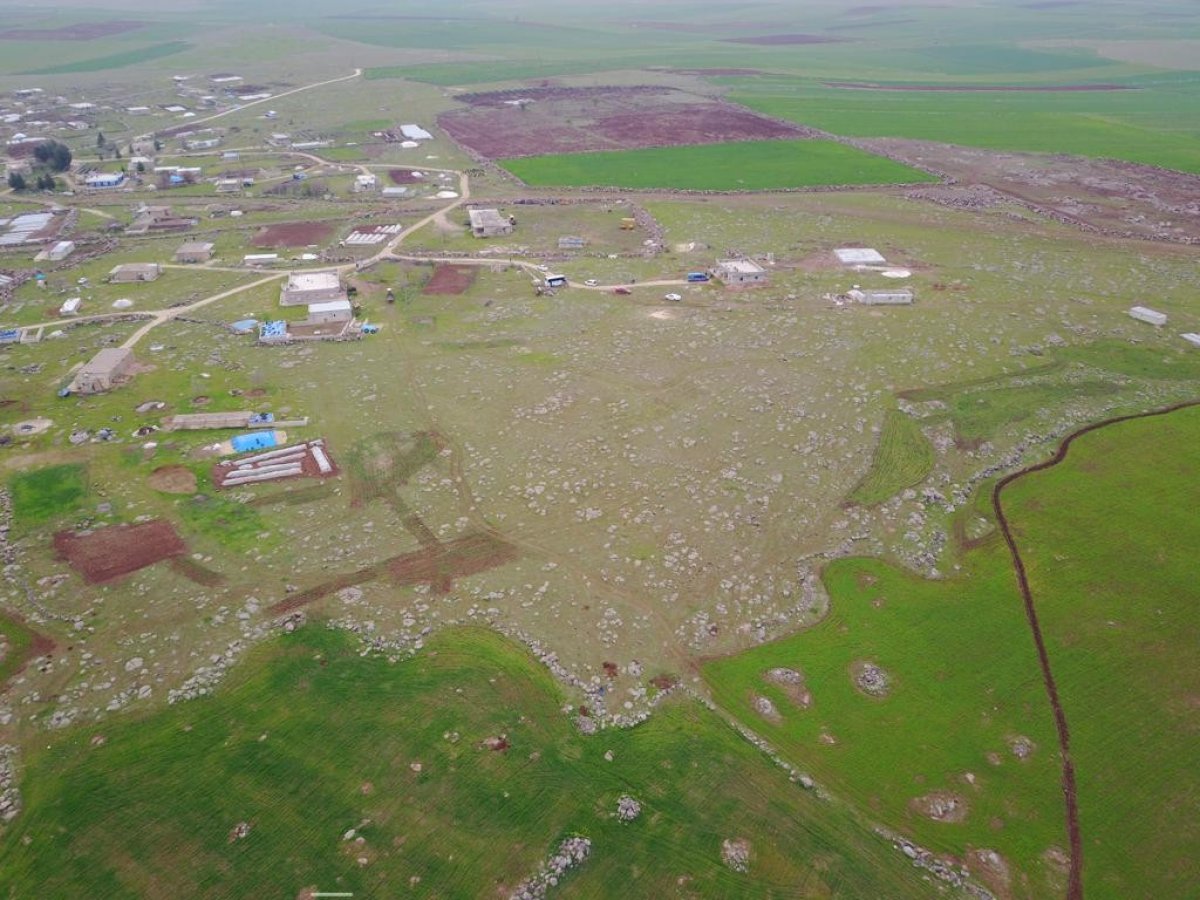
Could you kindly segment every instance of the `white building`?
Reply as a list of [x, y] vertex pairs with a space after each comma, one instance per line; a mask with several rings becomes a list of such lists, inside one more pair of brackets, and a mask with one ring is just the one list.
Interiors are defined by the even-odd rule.
[[356, 176], [353, 190], [357, 193], [362, 192], [374, 192], [377, 187], [377, 178], [375, 174], [361, 174]]
[[76, 248], [75, 242], [70, 241], [59, 241], [45, 251], [46, 259], [52, 261], [60, 261], [66, 259]]
[[284, 306], [309, 305], [329, 301], [347, 300], [347, 296], [341, 285], [340, 279], [336, 272], [318, 272], [314, 273], [291, 273], [286, 284], [281, 291], [280, 304]]
[[85, 187], [89, 189], [111, 189], [121, 187], [125, 181], [125, 174], [122, 172], [114, 172], [112, 173], [94, 173], [86, 176], [84, 180]]
[[853, 266], [864, 265], [882, 265], [886, 263], [885, 259], [877, 250], [870, 248], [842, 248], [834, 250], [834, 254], [843, 265]]
[[1184, 340], [1196, 347], [1200, 349], [1200, 333], [1184, 333], [1180, 335]]
[[1128, 314], [1136, 320], [1156, 326], [1161, 326], [1166, 324], [1168, 317], [1163, 313], [1141, 306], [1135, 306], [1129, 309]]
[[433, 135], [422, 127], [416, 124], [401, 124], [400, 129], [402, 136], [409, 140], [416, 141], [429, 140], [433, 140]]
[[727, 287], [765, 285], [768, 280], [768, 274], [765, 268], [752, 260], [740, 259], [718, 260], [712, 272], [714, 278], [720, 281]]
[[879, 305], [911, 305], [914, 301], [914, 292], [908, 289], [874, 290], [862, 290], [856, 286], [846, 294], [852, 300], [861, 304], [870, 306]]
[[352, 306], [348, 298], [309, 304], [307, 323], [313, 325], [349, 321], [353, 316]]

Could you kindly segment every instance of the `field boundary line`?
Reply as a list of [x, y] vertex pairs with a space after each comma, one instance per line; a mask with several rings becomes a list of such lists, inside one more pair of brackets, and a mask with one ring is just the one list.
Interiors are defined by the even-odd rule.
[[1157, 417], [1188, 408], [1200, 407], [1200, 400], [1192, 400], [1153, 410], [1106, 419], [1083, 427], [1069, 434], [1050, 458], [1005, 476], [992, 489], [992, 506], [1009, 551], [1038, 655], [1044, 683], [1055, 721], [1062, 761], [1062, 785], [1066, 809], [1066, 820], [1070, 849], [1070, 864], [1067, 894], [1068, 900], [1082, 900], [1084, 895], [1082, 882], [1083, 846], [1079, 821], [1075, 770], [1070, 751], [1070, 734], [1065, 712], [1062, 706], [1023, 559], [1003, 509], [1002, 496], [1004, 488], [1025, 476], [1051, 468], [1064, 460], [1076, 439], [1099, 429], [1129, 421]]

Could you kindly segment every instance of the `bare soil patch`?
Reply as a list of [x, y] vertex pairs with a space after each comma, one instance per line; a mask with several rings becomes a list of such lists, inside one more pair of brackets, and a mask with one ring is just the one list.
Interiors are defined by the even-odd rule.
[[400, 185], [405, 185], [424, 182], [424, 176], [416, 174], [419, 170], [401, 169], [397, 168], [388, 170], [388, 177], [393, 184]]
[[117, 20], [105, 22], [80, 23], [48, 29], [9, 29], [0, 31], [0, 40], [13, 41], [83, 41], [125, 33], [142, 28], [144, 23], [131, 20]]
[[208, 568], [188, 556], [176, 556], [171, 559], [169, 563], [173, 571], [204, 587], [217, 587], [225, 582], [225, 577], [220, 573]]
[[807, 45], [845, 42], [846, 39], [831, 36], [797, 33], [786, 33], [724, 39], [722, 42], [766, 46], [789, 45]]
[[653, 68], [649, 71], [664, 72], [670, 74], [688, 75], [706, 77], [747, 77], [762, 74], [762, 70], [746, 68]]
[[460, 295], [469, 289], [474, 282], [478, 273], [478, 268], [473, 266], [438, 265], [431, 278], [422, 289], [423, 295]]
[[988, 849], [972, 849], [966, 853], [966, 863], [969, 871], [1001, 900], [1006, 900], [1012, 896], [1011, 872], [1005, 859], [996, 851]]
[[169, 522], [160, 519], [134, 525], [114, 525], [83, 533], [61, 531], [54, 536], [53, 543], [56, 553], [80, 573], [88, 584], [106, 583], [158, 562], [186, 554], [186, 545]]
[[751, 694], [751, 704], [757, 714], [771, 723], [776, 724], [783, 720], [774, 704], [770, 699], [764, 696]]
[[986, 186], [996, 193], [981, 193], [976, 202], [961, 193], [943, 196], [915, 187], [906, 197], [962, 208], [984, 209], [996, 205], [996, 194], [1006, 201], [1085, 231], [1119, 237], [1200, 245], [1200, 217], [1195, 214], [1196, 197], [1200, 195], [1200, 176], [1122, 161], [1055, 155], [996, 151], [905, 139], [882, 138], [857, 142], [865, 149], [905, 163], [919, 165], [949, 177], [962, 184]]
[[741, 106], [672, 88], [653, 86], [620, 87], [541, 87], [459, 95], [457, 99], [469, 107], [442, 114], [437, 121], [456, 141], [482, 158], [497, 159], [547, 154], [673, 146], [739, 141], [807, 138], [818, 132], [767, 118]]
[[448, 593], [455, 579], [480, 573], [516, 560], [519, 554], [514, 546], [488, 534], [478, 533], [465, 536], [435, 547], [429, 547], [393, 558], [387, 564], [387, 570], [393, 580], [400, 585], [429, 584], [437, 593]]
[[949, 823], [959, 823], [965, 821], [969, 812], [969, 807], [966, 799], [959, 795], [949, 791], [935, 791], [921, 797], [917, 797], [910, 801], [910, 808], [918, 814], [935, 821]]
[[197, 489], [197, 482], [195, 474], [184, 466], [178, 465], [169, 465], [156, 468], [148, 478], [148, 484], [156, 491], [173, 494], [195, 494]]
[[951, 92], [1101, 92], [1136, 90], [1140, 88], [1127, 85], [1098, 83], [1093, 84], [1043, 85], [949, 85], [925, 84], [881, 84], [869, 82], [824, 82], [825, 86], [838, 89], [880, 91]]
[[301, 247], [326, 242], [334, 232], [333, 224], [322, 222], [294, 222], [274, 225], [263, 228], [254, 236], [253, 243], [255, 247]]

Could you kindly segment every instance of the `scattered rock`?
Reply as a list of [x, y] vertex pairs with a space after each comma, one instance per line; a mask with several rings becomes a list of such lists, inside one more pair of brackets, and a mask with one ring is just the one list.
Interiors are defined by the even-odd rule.
[[721, 854], [723, 863], [735, 872], [744, 873], [748, 871], [751, 852], [751, 845], [749, 841], [743, 838], [737, 839], [726, 839], [722, 841]]
[[640, 803], [629, 795], [622, 795], [618, 801], [617, 816], [623, 822], [633, 821], [641, 815], [641, 807]]
[[966, 819], [969, 811], [969, 807], [966, 799], [959, 795], [949, 791], [935, 791], [910, 801], [910, 807], [919, 814], [935, 821], [947, 823], [960, 823]]
[[871, 697], [880, 698], [886, 697], [890, 690], [890, 678], [887, 672], [871, 661], [856, 661], [851, 666], [851, 673], [854, 685], [861, 692]]
[[1019, 759], [1024, 760], [1029, 759], [1035, 751], [1037, 746], [1032, 740], [1024, 736], [1018, 735], [1008, 739], [1009, 748], [1011, 753]]

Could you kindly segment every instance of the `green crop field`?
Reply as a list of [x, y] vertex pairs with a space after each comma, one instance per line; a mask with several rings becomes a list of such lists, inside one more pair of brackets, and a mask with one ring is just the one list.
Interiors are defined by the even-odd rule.
[[28, 75], [70, 74], [96, 72], [122, 68], [171, 56], [190, 49], [192, 45], [184, 41], [172, 41], [73, 62], [58, 64], [32, 70], [22, 73]]
[[9, 478], [9, 487], [12, 497], [14, 523], [19, 527], [32, 527], [60, 518], [78, 509], [87, 493], [87, 471], [85, 466], [80, 464], [64, 464], [20, 473]]
[[[875, 560], [854, 559], [832, 562], [823, 575], [833, 601], [829, 619], [808, 633], [706, 665], [704, 675], [719, 703], [784, 750], [789, 760], [934, 847], [958, 854], [979, 846], [993, 847], [1014, 867], [1021, 892], [1040, 897], [1062, 877], [1044, 860], [1047, 849], [1067, 847], [1055, 737], [1030, 635], [1006, 547], [993, 539], [966, 557], [961, 575], [942, 583], [925, 581]], [[1188, 650], [1200, 636], [1199, 595], [1191, 574], [1191, 550], [1200, 539], [1193, 513], [1200, 494], [1193, 475], [1200, 460], [1200, 411], [1194, 409], [1104, 429], [1079, 439], [1062, 465], [1017, 481], [1004, 497], [1025, 560], [1071, 731], [1080, 792], [1086, 883], [1101, 896], [1179, 896], [1186, 880], [1196, 823], [1177, 799], [1197, 791], [1200, 781], [1178, 748], [1190, 714], [1186, 701], [1200, 689]], [[930, 822], [913, 803], [933, 790], [957, 794], [969, 809], [963, 823]], [[802, 671], [812, 706], [803, 709], [764, 675], [777, 666]], [[868, 696], [851, 681], [855, 662], [878, 664], [889, 680], [886, 697]], [[751, 703], [756, 694], [772, 699], [780, 716], [766, 719]], [[1022, 760], [1011, 751], [1020, 736], [1038, 748]]]
[[[350, 638], [314, 623], [263, 648], [217, 696], [142, 717], [81, 728], [30, 756], [23, 782], [26, 810], [0, 843], [0, 871], [6, 896], [207, 896], [235, 883], [240, 895], [293, 897], [306, 888], [379, 896], [403, 892], [469, 897], [509, 893], [565, 837], [577, 833], [592, 840], [591, 856], [565, 880], [564, 896], [599, 896], [619, 885], [636, 896], [670, 895], [682, 883], [702, 896], [926, 896], [927, 888], [906, 859], [839, 808], [806, 792], [699, 703], [685, 698], [666, 702], [651, 721], [637, 728], [582, 737], [563, 714], [561, 688], [522, 649], [487, 631], [445, 632], [419, 657], [401, 662], [363, 656]], [[749, 871], [740, 874], [722, 864], [722, 840], [749, 841]], [[640, 817], [623, 823], [614, 815], [623, 794], [641, 803]]]
[[852, 502], [869, 505], [885, 501], [903, 489], [919, 483], [930, 473], [934, 464], [933, 449], [917, 421], [897, 410], [888, 410], [885, 414], [879, 440], [868, 472], [849, 497]]
[[1200, 97], [1194, 76], [1177, 76], [1158, 81], [1134, 79], [1126, 82], [1134, 90], [1045, 92], [874, 90], [838, 89], [807, 80], [781, 78], [727, 79], [733, 99], [761, 112], [842, 135], [858, 137], [901, 137], [1004, 150], [1062, 153], [1127, 160], [1200, 173]]
[[748, 142], [606, 152], [554, 155], [501, 161], [502, 165], [527, 183], [536, 186], [615, 186], [628, 188], [737, 191], [748, 190], [770, 190], [838, 184], [878, 184], [934, 181], [933, 177], [897, 163], [835, 142], [809, 140]]

